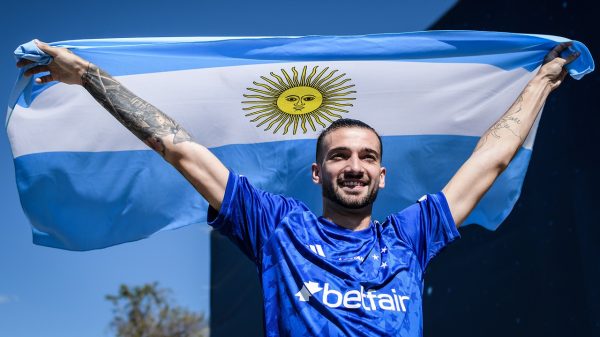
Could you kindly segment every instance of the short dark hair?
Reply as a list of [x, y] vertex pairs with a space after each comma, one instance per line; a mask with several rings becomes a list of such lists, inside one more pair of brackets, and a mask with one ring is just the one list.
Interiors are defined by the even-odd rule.
[[367, 129], [373, 132], [377, 137], [379, 141], [380, 149], [380, 154], [381, 160], [383, 154], [383, 150], [381, 137], [374, 128], [367, 124], [359, 120], [346, 118], [342, 118], [336, 120], [325, 129], [321, 132], [317, 140], [316, 147], [316, 162], [319, 163], [323, 156], [323, 152], [322, 145], [324, 138], [330, 133], [338, 129], [345, 128], [360, 128]]

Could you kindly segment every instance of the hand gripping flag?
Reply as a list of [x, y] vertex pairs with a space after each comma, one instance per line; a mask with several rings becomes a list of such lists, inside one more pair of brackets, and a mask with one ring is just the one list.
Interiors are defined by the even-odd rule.
[[[197, 142], [210, 148], [231, 169], [246, 176], [260, 188], [300, 199], [318, 213], [321, 206], [321, 189], [310, 181], [310, 164], [314, 161], [316, 136], [335, 119], [345, 117], [363, 120], [382, 133], [384, 148], [383, 164], [388, 168], [387, 187], [381, 192], [373, 215], [379, 219], [412, 203], [423, 194], [440, 190], [472, 152], [480, 135], [506, 111], [538, 69], [546, 53], [564, 39], [560, 37], [472, 31], [443, 31], [359, 36], [325, 36], [245, 38], [148, 38], [63, 41], [51, 44], [65, 47], [109, 72], [130, 89], [159, 108], [189, 130]], [[8, 108], [7, 129], [13, 151], [17, 185], [23, 208], [32, 225], [34, 244], [73, 250], [89, 250], [141, 239], [163, 230], [206, 221], [207, 202], [177, 172], [115, 120], [81, 87], [55, 83], [30, 86], [26, 77], [16, 88]], [[518, 198], [530, 158], [537, 122], [516, 157], [466, 221], [493, 230], [505, 219]], [[579, 78], [595, 68], [590, 53], [584, 45], [576, 41], [571, 48], [583, 54], [568, 68], [572, 77]], [[36, 50], [19, 50], [21, 57], [40, 58]]]

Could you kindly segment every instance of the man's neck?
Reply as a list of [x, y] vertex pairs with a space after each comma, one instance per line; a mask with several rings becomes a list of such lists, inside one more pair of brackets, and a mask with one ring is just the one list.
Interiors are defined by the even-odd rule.
[[323, 204], [323, 217], [340, 226], [355, 231], [363, 230], [368, 228], [370, 224], [372, 211], [372, 204], [360, 209], [349, 209], [325, 200]]

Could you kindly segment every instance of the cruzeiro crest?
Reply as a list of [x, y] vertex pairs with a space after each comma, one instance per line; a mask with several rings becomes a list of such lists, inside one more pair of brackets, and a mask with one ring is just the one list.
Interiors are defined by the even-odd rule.
[[316, 123], [324, 128], [335, 119], [343, 118], [341, 113], [349, 113], [347, 109], [353, 106], [350, 102], [356, 98], [350, 96], [357, 92], [350, 89], [355, 85], [350, 83], [351, 79], [347, 78], [345, 73], [338, 74], [338, 70], [331, 70], [327, 67], [321, 69], [315, 65], [307, 76], [308, 66], [304, 66], [300, 74], [295, 67], [291, 67], [291, 75], [287, 69], [281, 69], [281, 74], [270, 73], [271, 77], [261, 76], [262, 82], [253, 81], [254, 87], [247, 88], [249, 93], [242, 95], [249, 100], [241, 101], [247, 106], [242, 109], [249, 112], [244, 115], [251, 118], [250, 122], [257, 123], [256, 127], [264, 127], [264, 131], [280, 132], [285, 135], [289, 132], [296, 134], [301, 127], [303, 133], [307, 132], [309, 127], [316, 132]]

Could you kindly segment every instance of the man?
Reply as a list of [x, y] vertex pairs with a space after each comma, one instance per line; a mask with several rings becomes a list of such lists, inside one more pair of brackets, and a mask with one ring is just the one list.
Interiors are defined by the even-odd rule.
[[[422, 335], [421, 302], [424, 271], [432, 257], [459, 236], [457, 229], [501, 172], [505, 169], [528, 134], [540, 109], [551, 91], [558, 87], [567, 75], [564, 66], [578, 57], [577, 52], [561, 59], [560, 53], [568, 48], [568, 43], [559, 44], [546, 57], [545, 63], [507, 112], [482, 136], [473, 153], [441, 192], [424, 196], [415, 204], [380, 223], [371, 219], [372, 209], [378, 189], [385, 186], [386, 169], [380, 165], [383, 153], [380, 137], [371, 127], [359, 121], [342, 119], [335, 122], [322, 133], [317, 142], [316, 160], [312, 167], [312, 181], [323, 186], [323, 215], [318, 217], [299, 201], [258, 190], [244, 177], [230, 172], [208, 149], [192, 141], [191, 136], [172, 119], [128, 90], [101, 69], [66, 50], [39, 43], [40, 49], [55, 58], [50, 65], [31, 68], [26, 75], [47, 72], [38, 82], [58, 81], [81, 85], [121, 123], [181, 172], [211, 206], [208, 215], [209, 224], [235, 242], [257, 265], [261, 278], [265, 307], [265, 328], [268, 336], [347, 336]], [[21, 61], [17, 64], [24, 67], [29, 61]]]

